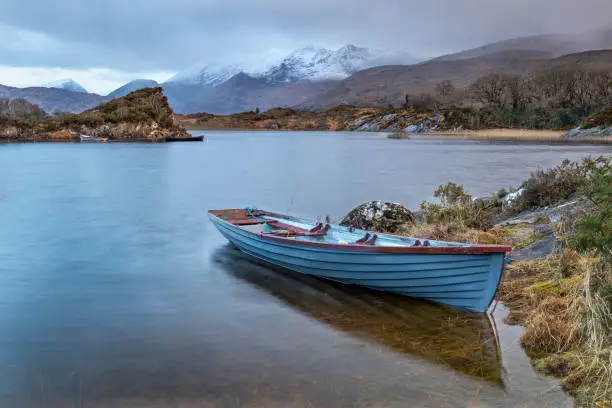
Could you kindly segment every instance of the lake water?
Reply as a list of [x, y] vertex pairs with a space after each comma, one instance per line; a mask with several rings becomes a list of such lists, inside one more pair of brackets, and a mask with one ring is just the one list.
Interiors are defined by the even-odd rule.
[[533, 170], [599, 152], [612, 152], [608, 147], [498, 144], [420, 140], [387, 140], [379, 134], [269, 133], [209, 133], [205, 143], [155, 145], [137, 144], [0, 144], [0, 407], [252, 407], [570, 407], [573, 401], [562, 392], [556, 380], [535, 374], [519, 343], [521, 328], [502, 324], [506, 310], [499, 304], [493, 318], [451, 310], [431, 304], [332, 284], [255, 265], [230, 248], [207, 220], [206, 209], [258, 206], [310, 217], [329, 215], [336, 219], [361, 202], [373, 199], [394, 200], [412, 206], [429, 197], [437, 185], [452, 180], [463, 184], [474, 196], [517, 184]]

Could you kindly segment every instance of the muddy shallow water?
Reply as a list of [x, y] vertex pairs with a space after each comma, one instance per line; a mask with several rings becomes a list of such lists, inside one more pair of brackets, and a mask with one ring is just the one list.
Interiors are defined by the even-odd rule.
[[457, 311], [427, 303], [279, 272], [251, 262], [232, 249], [208, 222], [205, 212], [210, 208], [258, 206], [314, 217], [329, 214], [336, 219], [360, 202], [372, 199], [396, 200], [412, 206], [429, 197], [437, 185], [454, 179], [476, 195], [517, 183], [539, 166], [548, 167], [563, 159], [580, 157], [606, 149], [598, 146], [550, 146], [427, 141], [392, 141], [377, 134], [210, 133], [206, 143], [155, 145], [113, 145], [37, 144], [0, 146], [0, 341], [0, 407], [460, 407], [569, 406], [573, 405], [554, 379], [538, 376], [518, 344], [521, 328], [502, 324], [506, 311], [500, 303], [492, 317]]

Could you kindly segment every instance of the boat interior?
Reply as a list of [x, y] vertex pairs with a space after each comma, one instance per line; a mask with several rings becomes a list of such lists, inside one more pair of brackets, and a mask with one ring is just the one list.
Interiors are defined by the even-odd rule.
[[236, 226], [243, 230], [258, 234], [279, 237], [294, 240], [334, 244], [346, 244], [370, 246], [401, 247], [441, 247], [474, 246], [471, 244], [448, 242], [378, 233], [345, 227], [324, 222], [313, 222], [284, 215], [250, 208], [240, 209], [213, 210], [209, 211], [211, 215]]

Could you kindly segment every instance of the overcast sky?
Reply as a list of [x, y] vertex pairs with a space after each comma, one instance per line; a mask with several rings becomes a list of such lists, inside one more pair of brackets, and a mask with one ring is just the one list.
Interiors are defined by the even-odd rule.
[[221, 62], [225, 59], [253, 59], [270, 50], [289, 50], [308, 45], [336, 48], [348, 43], [364, 46], [406, 51], [418, 57], [431, 57], [508, 38], [534, 34], [584, 31], [611, 24], [612, 0], [298, 0], [0, 0], [0, 84], [19, 86], [37, 85], [67, 77], [73, 78], [91, 91], [105, 93], [129, 80], [144, 77], [163, 81], [176, 72], [200, 61]]

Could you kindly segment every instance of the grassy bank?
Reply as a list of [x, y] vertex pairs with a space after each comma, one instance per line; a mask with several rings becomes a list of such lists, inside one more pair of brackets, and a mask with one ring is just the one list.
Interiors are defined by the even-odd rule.
[[[422, 222], [403, 226], [400, 234], [436, 239], [475, 243], [508, 243], [513, 245], [512, 261], [507, 267], [506, 276], [497, 296], [512, 310], [506, 319], [509, 324], [521, 324], [526, 328], [520, 340], [538, 370], [560, 377], [565, 389], [575, 396], [579, 407], [612, 407], [612, 170], [610, 158], [601, 157], [577, 163], [565, 162], [553, 169], [538, 171], [522, 184], [520, 192], [512, 195], [503, 189], [490, 197], [475, 200], [458, 185], [451, 182], [433, 192], [439, 203], [422, 202], [419, 213]], [[553, 243], [547, 251], [538, 252], [544, 243]]]
[[481, 130], [453, 130], [430, 132], [425, 132], [414, 135], [402, 132], [396, 132], [388, 135], [388, 139], [435, 138], [442, 140], [471, 140], [509, 142], [534, 143], [559, 144], [607, 144], [612, 143], [612, 137], [592, 137], [570, 138], [564, 137], [566, 131], [546, 130], [512, 129], [485, 129]]
[[[476, 140], [528, 141], [539, 142], [555, 142], [568, 141], [567, 139], [563, 139], [564, 131], [546, 130], [507, 129], [485, 129], [483, 130], [443, 131], [439, 132], [428, 132], [424, 135], [447, 137], [462, 138]], [[604, 144], [608, 140], [603, 140]]]

